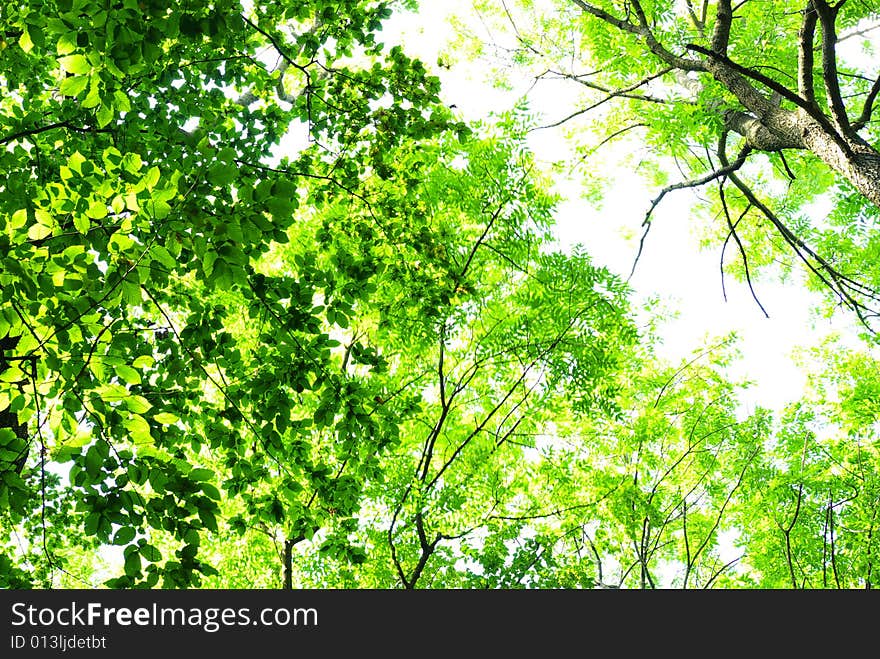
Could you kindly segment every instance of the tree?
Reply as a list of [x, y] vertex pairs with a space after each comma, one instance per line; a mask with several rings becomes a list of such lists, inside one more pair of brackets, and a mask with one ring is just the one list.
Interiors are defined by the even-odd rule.
[[[811, 393], [780, 415], [739, 406], [743, 386], [728, 376], [732, 341], [709, 345], [681, 364], [667, 365], [653, 350], [654, 314], [639, 328], [622, 278], [594, 264], [584, 247], [558, 252], [552, 227], [559, 198], [525, 143], [534, 119], [521, 104], [487, 124], [464, 125], [439, 100], [439, 83], [422, 64], [377, 37], [391, 5], [372, 1], [239, 4], [69, 0], [0, 6], [0, 147], [0, 387], [0, 586], [17, 588], [98, 585], [120, 588], [223, 586], [296, 587], [875, 587], [877, 359], [868, 349], [849, 358], [833, 344], [818, 355]], [[844, 112], [863, 107], [847, 130], [833, 90], [819, 88], [834, 64], [828, 36], [808, 109], [779, 90], [793, 45], [774, 41], [770, 70], [759, 69], [747, 40], [761, 34], [752, 2], [676, 13], [662, 3], [574, 4], [578, 42], [590, 44], [588, 58], [648, 51], [649, 57], [610, 61], [596, 77], [552, 69], [622, 105], [610, 118], [644, 123], [660, 157], [672, 157], [718, 192], [709, 205], [747, 263], [769, 264], [781, 252], [754, 218], [762, 215], [815, 273], [868, 322], [870, 294], [850, 273], [874, 287], [875, 204], [856, 182], [870, 148], [876, 82], [854, 78], [837, 62]], [[780, 31], [799, 24], [803, 37], [856, 27], [861, 9], [813, 3], [795, 17], [774, 1]], [[840, 178], [819, 177], [820, 136], [781, 143], [785, 120], [824, 134]], [[762, 156], [796, 177], [784, 194], [746, 182]], [[829, 228], [796, 224], [796, 208], [823, 194], [838, 200]], [[563, 54], [568, 44], [535, 40], [518, 27], [519, 60]], [[552, 13], [536, 26], [557, 37], [568, 15]], [[782, 97], [771, 113], [759, 114], [762, 85]], [[694, 150], [739, 140], [740, 157]]]
[[[750, 270], [779, 258], [800, 260], [814, 284], [831, 292], [835, 301], [852, 309], [864, 325], [871, 326], [877, 315], [880, 285], [874, 257], [877, 247], [876, 219], [880, 209], [880, 157], [874, 112], [880, 90], [880, 78], [867, 57], [841, 56], [842, 49], [877, 26], [873, 3], [817, 0], [760, 2], [639, 0], [588, 2], [581, 0], [509, 3], [486, 0], [478, 5], [503, 31], [493, 34], [505, 66], [527, 64], [538, 81], [565, 79], [584, 90], [584, 101], [548, 125], [557, 126], [595, 114], [608, 122], [607, 134], [588, 141], [582, 157], [586, 158], [600, 145], [637, 131], [661, 171], [651, 170], [656, 184], [677, 166], [683, 179], [662, 187], [645, 215], [639, 255], [650, 228], [653, 211], [666, 195], [678, 189], [707, 187], [716, 232], [726, 245], [732, 237], [742, 257], [741, 275], [750, 282]], [[826, 219], [809, 216], [808, 204], [824, 195], [833, 196], [836, 207]], [[866, 42], [867, 53], [877, 52]]]
[[[371, 180], [371, 210], [342, 199], [318, 208], [313, 220], [300, 223], [289, 246], [280, 254], [290, 268], [310, 258], [331, 268], [343, 257], [356, 264], [372, 261], [371, 294], [346, 313], [350, 319], [338, 335], [346, 350], [339, 360], [349, 387], [370, 387], [366, 414], [348, 406], [346, 399], [320, 401], [315, 410], [310, 453], [303, 448], [286, 462], [291, 470], [300, 469], [319, 455], [329, 474], [293, 492], [284, 478], [250, 484], [252, 505], [231, 524], [246, 541], [276, 547], [269, 564], [284, 565], [285, 585], [403, 587], [462, 585], [447, 560], [458, 555], [456, 544], [493, 526], [497, 532], [510, 533], [501, 516], [505, 507], [529, 489], [528, 474], [521, 466], [554, 413], [573, 404], [584, 413], [614, 408], [614, 391], [606, 384], [636, 334], [627, 315], [626, 289], [617, 277], [592, 265], [585, 253], [567, 256], [549, 251], [554, 200], [524, 146], [516, 112], [491, 133], [461, 143], [454, 135], [396, 149], [390, 175]], [[349, 232], [327, 231], [340, 214], [349, 220]], [[318, 422], [328, 413], [338, 418], [334, 427]], [[264, 568], [256, 563], [250, 578], [258, 579]], [[302, 445], [307, 433], [284, 440]], [[213, 583], [228, 585], [225, 569]], [[314, 406], [300, 399], [297, 410]]]
[[804, 399], [786, 409], [775, 429], [775, 440], [755, 468], [756, 479], [747, 483], [731, 522], [741, 531], [737, 543], [745, 552], [745, 574], [736, 584], [769, 588], [876, 588], [878, 584], [876, 558], [880, 544], [877, 537], [878, 484], [877, 461], [877, 359], [868, 353], [842, 351], [833, 339], [813, 353], [813, 364], [810, 389]]
[[[180, 8], [165, 1], [97, 3], [86, 0], [5, 4], [0, 8], [1, 164], [6, 175], [0, 186], [0, 338], [3, 350], [0, 401], [0, 499], [6, 536], [42, 519], [44, 534], [52, 520], [44, 513], [54, 498], [89, 539], [123, 548], [124, 574], [108, 583], [114, 587], [195, 584], [213, 569], [197, 557], [201, 536], [217, 527], [219, 492], [215, 452], [226, 452], [233, 467], [223, 491], [234, 496], [272, 470], [283, 470], [291, 447], [280, 439], [293, 422], [291, 390], [335, 403], [342, 389], [356, 408], [367, 394], [330, 375], [336, 356], [327, 328], [342, 325], [370, 274], [367, 265], [340, 261], [331, 273], [304, 262], [294, 274], [254, 269], [260, 257], [288, 240], [301, 206], [340, 195], [363, 201], [363, 177], [388, 169], [387, 154], [399, 143], [458, 127], [437, 100], [438, 82], [399, 49], [386, 47], [376, 38], [391, 5], [372, 1], [287, 3], [272, 2], [246, 9], [236, 2], [194, 2]], [[272, 342], [246, 353], [232, 313], [263, 330]], [[50, 489], [56, 464], [71, 464], [61, 488]], [[61, 569], [62, 554], [43, 542], [43, 560]], [[324, 479], [323, 465], [301, 465], [310, 484]], [[278, 359], [277, 369], [248, 371], [258, 359]], [[304, 139], [276, 158], [284, 138], [300, 133]], [[314, 418], [318, 426], [335, 426], [333, 413]], [[21, 552], [12, 549], [3, 560], [21, 565]]]

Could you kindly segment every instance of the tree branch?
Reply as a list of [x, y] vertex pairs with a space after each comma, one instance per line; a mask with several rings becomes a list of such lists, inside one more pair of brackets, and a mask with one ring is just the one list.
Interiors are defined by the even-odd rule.
[[716, 23], [714, 32], [712, 38], [711, 46], [712, 50], [721, 55], [726, 55], [730, 37], [731, 26], [733, 17], [731, 5], [731, 0], [718, 0], [716, 10]]
[[723, 167], [700, 178], [670, 185], [662, 189], [658, 196], [653, 200], [641, 225], [645, 228], [640, 240], [639, 247], [628, 279], [632, 277], [643, 252], [645, 242], [651, 226], [651, 215], [667, 193], [676, 190], [698, 187], [721, 177], [726, 176], [742, 167], [751, 152], [751, 148], [747, 145], [741, 151], [736, 161], [727, 164]]
[[639, 21], [639, 25], [635, 25], [627, 21], [619, 19], [600, 8], [580, 0], [573, 0], [583, 11], [621, 30], [643, 38], [651, 51], [655, 55], [669, 66], [689, 71], [704, 71], [705, 67], [702, 62], [674, 55], [658, 42], [650, 29], [644, 12], [639, 2], [633, 0], [632, 5], [635, 10]]
[[822, 56], [823, 80], [830, 105], [831, 112], [837, 126], [844, 135], [848, 134], [851, 129], [839, 86], [836, 58], [836, 32], [835, 25], [837, 14], [843, 2], [833, 6], [829, 5], [825, 0], [811, 0], [812, 5], [816, 11], [822, 30]]
[[863, 109], [859, 117], [852, 125], [852, 129], [855, 131], [861, 130], [871, 119], [873, 112], [875, 102], [880, 91], [880, 75], [874, 81], [872, 86], [864, 103]]
[[813, 47], [817, 17], [812, 0], [807, 0], [807, 5], [803, 11], [804, 17], [799, 33], [798, 74], [798, 90], [801, 97], [810, 104], [815, 104], [815, 95], [813, 77], [814, 62]]

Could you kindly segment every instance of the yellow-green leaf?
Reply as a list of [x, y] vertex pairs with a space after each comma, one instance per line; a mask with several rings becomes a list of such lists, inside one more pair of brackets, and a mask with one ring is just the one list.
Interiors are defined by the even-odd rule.
[[89, 218], [83, 215], [74, 215], [73, 220], [74, 226], [78, 232], [84, 235], [90, 230], [91, 224]]
[[31, 226], [28, 231], [28, 237], [32, 240], [40, 240], [49, 236], [52, 232], [52, 228], [44, 224], [37, 223]]
[[21, 47], [24, 52], [29, 53], [32, 49], [34, 45], [28, 31], [26, 27], [22, 33], [18, 41], [19, 46]]
[[115, 365], [114, 369], [117, 375], [123, 380], [129, 384], [133, 385], [141, 383], [141, 377], [137, 370], [127, 365]]
[[76, 35], [73, 33], [63, 34], [58, 40], [56, 52], [57, 50], [58, 55], [67, 55], [73, 52], [76, 48]]
[[21, 209], [14, 212], [11, 217], [11, 228], [15, 229], [23, 227], [27, 222], [27, 213], [26, 209]]
[[166, 425], [176, 423], [179, 419], [179, 417], [171, 413], [167, 412], [163, 412], [155, 415], [153, 417], [157, 422]]
[[131, 108], [130, 102], [128, 96], [124, 93], [118, 90], [114, 92], [114, 103], [117, 110], [121, 112], [129, 112]]
[[91, 203], [86, 213], [87, 216], [93, 219], [98, 220], [102, 219], [107, 216], [107, 209], [105, 204], [100, 202], [95, 201]]
[[86, 74], [90, 72], [91, 66], [86, 57], [82, 55], [67, 55], [69, 56], [60, 57], [58, 61], [64, 71], [75, 74]]
[[105, 104], [102, 104], [97, 113], [96, 117], [99, 128], [105, 127], [115, 117], [114, 112], [112, 108]]
[[148, 444], [154, 442], [150, 432], [150, 428], [148, 423], [143, 417], [138, 414], [132, 414], [124, 423], [125, 427], [130, 433], [135, 444]]
[[158, 182], [160, 177], [160, 172], [157, 167], [153, 166], [148, 171], [143, 180], [145, 185], [147, 189], [152, 190]]
[[133, 367], [142, 369], [147, 368], [151, 368], [156, 361], [149, 355], [141, 355], [134, 360], [132, 364]]
[[85, 89], [89, 81], [89, 77], [85, 75], [66, 77], [61, 83], [59, 87], [59, 90], [62, 95], [76, 97]]
[[146, 399], [141, 396], [135, 395], [130, 395], [125, 399], [125, 403], [129, 410], [137, 414], [141, 414], [147, 412], [152, 406]]
[[82, 170], [81, 166], [87, 160], [79, 151], [75, 151], [68, 159], [68, 165], [70, 169], [76, 172], [81, 174]]

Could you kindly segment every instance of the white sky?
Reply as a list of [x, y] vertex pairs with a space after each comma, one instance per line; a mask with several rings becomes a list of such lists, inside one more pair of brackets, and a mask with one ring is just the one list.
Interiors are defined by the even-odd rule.
[[[752, 275], [758, 297], [771, 318], [766, 319], [746, 286], [726, 276], [727, 303], [723, 298], [719, 264], [720, 247], [702, 252], [691, 227], [701, 223], [689, 213], [695, 192], [685, 190], [670, 192], [654, 212], [652, 229], [632, 281], [636, 302], [660, 295], [665, 307], [678, 313], [677, 319], [661, 327], [662, 356], [675, 361], [689, 356], [713, 339], [735, 330], [741, 338], [739, 345], [743, 358], [729, 370], [732, 376], [755, 381], [742, 402], [748, 412], [756, 405], [777, 409], [800, 397], [805, 379], [789, 358], [794, 348], [818, 344], [830, 331], [845, 331], [853, 318], [842, 315], [830, 321], [811, 315], [811, 296], [795, 281], [781, 284]], [[626, 277], [632, 268], [644, 215], [659, 190], [650, 188], [630, 171], [620, 168], [606, 172], [617, 182], [605, 195], [602, 209], [596, 209], [582, 198], [576, 181], [558, 181], [556, 185], [565, 198], [557, 213], [557, 235], [561, 246], [584, 243], [595, 261]], [[442, 78], [444, 101], [455, 104], [463, 119], [476, 120], [509, 108], [533, 84], [533, 79], [524, 77], [509, 93], [494, 89], [478, 65], [458, 63], [449, 71], [433, 66], [454, 32], [447, 21], [450, 15], [474, 16], [469, 0], [447, 0], [443, 2], [425, 2], [417, 15], [396, 15], [382, 33], [389, 43], [402, 42], [410, 55], [419, 57]], [[576, 109], [574, 84], [544, 83], [539, 94], [530, 94], [530, 108], [554, 121]], [[531, 132], [530, 146], [541, 161], [549, 163], [569, 155], [569, 147], [560, 128]], [[603, 147], [607, 161], [640, 145], [632, 139]], [[856, 38], [840, 48], [850, 56], [862, 58]], [[725, 257], [728, 264], [740, 257], [732, 240]], [[869, 71], [878, 65], [867, 60]], [[479, 32], [481, 25], [474, 22], [474, 31]]]

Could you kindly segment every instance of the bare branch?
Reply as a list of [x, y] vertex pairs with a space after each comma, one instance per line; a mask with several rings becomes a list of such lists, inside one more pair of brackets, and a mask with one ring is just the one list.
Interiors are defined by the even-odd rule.
[[741, 168], [752, 151], [750, 147], [746, 146], [741, 151], [735, 161], [700, 178], [669, 185], [663, 189], [657, 197], [653, 200], [644, 220], [643, 225], [649, 223], [652, 213], [668, 192], [678, 190], [698, 187], [736, 171]]
[[634, 123], [636, 124], [631, 124], [615, 131], [604, 138], [595, 146], [590, 149], [584, 155], [580, 157], [576, 164], [572, 167], [570, 171], [573, 171], [576, 166], [581, 164], [590, 156], [607, 143], [613, 140], [631, 130], [637, 128], [645, 128], [649, 125], [642, 123]]
[[759, 300], [754, 289], [751, 279], [746, 251], [736, 231], [736, 227], [731, 220], [724, 193], [724, 187], [723, 182], [719, 182], [719, 195], [724, 213], [730, 233], [733, 237], [738, 246], [742, 259], [746, 281], [752, 296], [766, 318], [770, 316]]
[[[767, 205], [760, 201], [748, 185], [734, 173], [730, 173], [728, 177], [742, 193], [750, 204], [758, 208], [777, 230], [801, 262], [832, 292], [837, 296], [842, 304], [855, 312], [860, 321], [867, 329], [872, 330], [870, 319], [878, 317], [878, 312], [861, 301], [857, 295], [880, 305], [880, 293], [840, 272], [788, 228]], [[724, 165], [725, 154], [719, 153]]]
[[562, 73], [558, 73], [557, 75], [574, 80], [586, 87], [608, 93], [605, 97], [589, 106], [576, 111], [561, 119], [550, 124], [531, 129], [529, 132], [551, 128], [559, 126], [576, 117], [591, 111], [609, 101], [619, 97], [655, 103], [667, 103], [665, 99], [643, 94], [633, 94], [635, 90], [664, 75], [673, 69], [666, 68], [661, 71], [624, 88], [613, 90], [598, 84], [589, 82], [580, 77]]
[[[728, 244], [734, 232], [730, 231], [725, 239], [721, 250], [720, 263], [721, 281], [723, 298], [726, 303], [728, 300], [726, 290], [724, 265], [726, 250]], [[732, 223], [732, 227], [734, 230], [751, 209], [751, 205], [749, 203], [734, 223]]]
[[880, 91], [880, 75], [874, 81], [863, 106], [863, 109], [858, 119], [851, 125], [854, 131], [861, 130], [871, 119], [873, 112], [875, 102]]
[[742, 167], [751, 151], [750, 147], [746, 146], [740, 153], [736, 161], [727, 164], [723, 167], [697, 179], [677, 183], [665, 187], [652, 202], [642, 223], [644, 229], [628, 280], [632, 277], [643, 252], [645, 242], [651, 226], [651, 215], [667, 193], [677, 190], [698, 187], [721, 177], [726, 176]]

